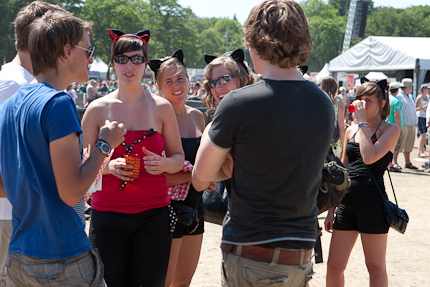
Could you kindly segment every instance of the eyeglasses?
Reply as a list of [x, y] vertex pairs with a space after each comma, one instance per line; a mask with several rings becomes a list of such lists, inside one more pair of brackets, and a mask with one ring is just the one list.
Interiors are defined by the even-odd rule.
[[88, 59], [92, 57], [93, 53], [94, 53], [95, 47], [92, 47], [89, 49], [84, 48], [77, 45], [74, 45], [74, 46], [83, 50], [87, 51], [87, 57]]
[[236, 77], [232, 75], [225, 75], [210, 81], [209, 84], [211, 88], [215, 88], [217, 83], [221, 85], [227, 84], [229, 82], [234, 78]]
[[132, 63], [138, 65], [138, 64], [142, 64], [146, 61], [146, 57], [141, 55], [135, 55], [128, 57], [130, 56], [122, 55], [118, 55], [114, 56], [114, 61], [119, 64], [127, 64], [130, 59]]

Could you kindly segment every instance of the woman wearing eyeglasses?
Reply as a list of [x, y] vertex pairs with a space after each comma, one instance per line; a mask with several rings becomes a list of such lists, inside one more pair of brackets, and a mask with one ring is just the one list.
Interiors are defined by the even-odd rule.
[[219, 104], [223, 97], [231, 91], [235, 90], [254, 83], [258, 80], [257, 75], [253, 72], [251, 70], [244, 59], [244, 53], [242, 49], [237, 49], [230, 53], [227, 53], [219, 57], [209, 54], [205, 55], [205, 60], [208, 65], [206, 69], [204, 85], [205, 89], [207, 92], [202, 98], [203, 101], [208, 108], [208, 112], [213, 112]]
[[[141, 81], [145, 71], [148, 57], [147, 43], [150, 37], [148, 30], [133, 34], [126, 34], [118, 30], [109, 30], [109, 36], [113, 42], [111, 63], [118, 77], [118, 89], [90, 104], [83, 118], [84, 144], [93, 147], [96, 142], [98, 130], [108, 118], [123, 122], [127, 131], [124, 142], [115, 149], [107, 167], [103, 173], [102, 190], [94, 193], [92, 200], [92, 219], [90, 229], [90, 238], [92, 245], [98, 249], [104, 265], [105, 279], [108, 286], [164, 286], [168, 263], [171, 240], [168, 187], [164, 173], [175, 173], [182, 170], [184, 159], [175, 113], [167, 100], [144, 90], [141, 86]], [[125, 158], [136, 155], [133, 164], [127, 163]], [[137, 169], [138, 176], [134, 178], [132, 169]], [[166, 157], [161, 156], [164, 149]]]

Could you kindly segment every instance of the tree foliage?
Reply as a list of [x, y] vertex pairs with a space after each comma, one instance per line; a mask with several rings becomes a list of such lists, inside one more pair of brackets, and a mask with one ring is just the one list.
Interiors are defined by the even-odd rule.
[[[127, 33], [134, 33], [148, 28], [151, 32], [151, 39], [148, 45], [150, 58], [161, 58], [171, 55], [177, 48], [183, 48], [185, 56], [185, 64], [191, 68], [203, 68], [205, 64], [203, 58], [204, 54], [221, 55], [226, 52], [242, 46], [243, 38], [242, 26], [236, 19], [218, 18], [202, 18], [195, 15], [191, 9], [178, 4], [178, 0], [46, 0], [47, 2], [60, 5], [81, 18], [93, 22], [93, 35], [92, 42], [96, 49], [95, 56], [101, 58], [104, 62], [109, 62], [112, 43], [108, 36], [108, 28], [114, 28], [119, 29]], [[348, 14], [350, 0], [305, 0], [301, 2], [309, 21], [313, 45], [313, 49], [309, 57], [308, 64], [310, 71], [319, 71], [323, 65], [341, 53], [342, 46]], [[372, 35], [383, 36], [430, 37], [430, 6], [417, 6], [404, 9], [397, 9], [385, 7], [374, 7], [373, 0], [363, 0], [369, 2], [369, 10], [366, 28], [365, 37]], [[0, 36], [0, 64], [12, 60], [15, 55], [13, 24], [11, 24], [20, 8], [31, 2], [30, 0], [0, 0], [0, 22], [3, 32]], [[357, 43], [362, 39], [352, 39], [351, 46]]]

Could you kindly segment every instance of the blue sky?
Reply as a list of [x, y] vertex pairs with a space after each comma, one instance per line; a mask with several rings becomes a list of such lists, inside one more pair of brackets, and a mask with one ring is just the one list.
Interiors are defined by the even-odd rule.
[[[178, 3], [184, 7], [190, 7], [197, 16], [202, 17], [224, 17], [232, 19], [235, 14], [239, 22], [243, 24], [249, 14], [250, 10], [256, 5], [263, 0], [194, 0], [179, 0]], [[406, 8], [411, 6], [426, 5], [430, 5], [430, 0], [373, 0], [375, 7], [382, 6], [387, 6], [397, 8]]]

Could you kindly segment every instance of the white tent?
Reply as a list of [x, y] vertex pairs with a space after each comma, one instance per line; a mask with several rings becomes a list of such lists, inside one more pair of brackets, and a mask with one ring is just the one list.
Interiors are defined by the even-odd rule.
[[319, 73], [315, 76], [315, 80], [316, 78], [317, 82], [319, 82], [326, 77], [330, 76], [329, 68], [329, 64], [327, 63], [326, 63]]
[[95, 58], [94, 57], [93, 62], [90, 66], [90, 71], [93, 71], [103, 73], [107, 73], [108, 69], [108, 65], [105, 63], [99, 58]]
[[403, 77], [402, 71], [407, 70], [414, 70], [414, 83], [416, 88], [423, 83], [427, 71], [430, 70], [430, 55], [429, 51], [430, 43], [430, 38], [414, 37], [382, 37], [370, 36], [342, 54], [330, 61], [329, 72], [359, 72], [364, 73], [372, 71], [389, 72], [397, 72], [399, 79]]
[[365, 77], [370, 80], [373, 81], [385, 79], [389, 78], [384, 74], [385, 73], [380, 72], [369, 72]]

